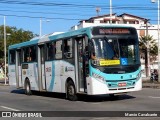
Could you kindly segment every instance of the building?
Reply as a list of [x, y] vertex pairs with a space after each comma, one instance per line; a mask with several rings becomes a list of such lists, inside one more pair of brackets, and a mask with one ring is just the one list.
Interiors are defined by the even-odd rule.
[[[79, 24], [72, 27], [71, 26], [71, 30], [75, 30], [86, 27], [93, 26], [104, 25], [112, 23], [113, 24], [123, 24], [123, 25], [135, 27], [137, 30], [137, 34], [138, 32], [139, 37], [142, 36], [144, 36], [148, 34], [149, 35], [153, 37], [153, 39], [155, 39], [158, 43], [158, 25], [152, 25], [149, 21], [149, 19], [133, 15], [125, 13], [121, 14], [122, 15], [118, 15], [115, 13], [111, 15], [111, 17], [110, 18], [110, 14], [108, 14], [100, 16], [92, 17], [88, 19], [79, 21]], [[151, 69], [156, 69], [158, 68], [157, 61], [153, 62], [155, 63], [152, 62], [150, 66]], [[146, 69], [145, 68], [144, 61], [145, 63], [144, 59], [141, 59], [142, 67], [142, 69]], [[142, 75], [145, 77], [145, 74]], [[110, 22], [111, 21], [113, 22]]]
[[79, 24], [72, 27], [71, 26], [71, 30], [74, 30], [86, 27], [92, 26], [103, 25], [110, 24], [110, 20], [112, 19], [112, 24], [122, 24], [128, 26], [132, 26], [136, 28], [139, 36], [142, 36], [147, 34], [147, 30], [149, 35], [153, 36], [153, 37], [156, 41], [158, 37], [158, 35], [157, 31], [158, 27], [159, 26], [150, 24], [149, 19], [140, 17], [138, 16], [133, 15], [125, 13], [124, 13], [120, 15], [116, 15], [116, 13], [114, 13], [110, 19], [110, 14], [100, 16], [92, 17], [88, 19], [79, 21]]

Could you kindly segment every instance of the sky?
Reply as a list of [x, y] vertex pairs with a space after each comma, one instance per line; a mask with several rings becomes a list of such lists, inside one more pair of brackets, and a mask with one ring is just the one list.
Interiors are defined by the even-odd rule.
[[[31, 31], [35, 34], [39, 34], [40, 32], [40, 19], [42, 19], [42, 35], [51, 33], [56, 32], [63, 32], [67, 31], [73, 26], [79, 24], [79, 21], [85, 19], [89, 19], [89, 18], [97, 16], [96, 10], [97, 6], [100, 10], [99, 15], [102, 15], [109, 14], [109, 5], [110, 0], [0, 0], [0, 25], [3, 25], [4, 21], [3, 16], [6, 16], [6, 25], [9, 26], [16, 27], [19, 29], [27, 30]], [[149, 19], [151, 24], [157, 24], [157, 6], [158, 6], [157, 2], [155, 3], [151, 3], [151, 0], [112, 0], [112, 11], [118, 15], [125, 13], [131, 14], [137, 16]]]

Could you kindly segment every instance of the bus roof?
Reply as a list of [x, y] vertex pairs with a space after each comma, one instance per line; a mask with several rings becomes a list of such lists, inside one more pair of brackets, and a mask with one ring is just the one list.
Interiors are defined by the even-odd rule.
[[68, 38], [72, 36], [75, 36], [87, 34], [90, 38], [91, 37], [91, 33], [90, 32], [93, 27], [111, 27], [115, 28], [113, 27], [117, 28], [115, 27], [128, 28], [135, 28], [133, 27], [121, 25], [108, 25], [104, 26], [104, 25], [102, 26], [94, 26], [83, 28], [76, 30], [74, 30], [66, 32], [59, 32], [46, 35], [45, 35], [41, 37], [32, 38], [31, 40], [24, 42], [16, 44], [9, 46], [9, 49], [17, 49], [21, 47], [26, 46], [37, 44], [39, 44], [47, 41], [61, 39]]

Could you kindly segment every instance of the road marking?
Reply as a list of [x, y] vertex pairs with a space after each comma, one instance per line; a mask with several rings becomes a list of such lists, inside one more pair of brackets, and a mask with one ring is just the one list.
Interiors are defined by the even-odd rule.
[[20, 111], [20, 110], [8, 107], [4, 106], [0, 106], [1, 107], [7, 109], [14, 111]]
[[107, 118], [94, 118], [91, 120], [105, 120]]
[[102, 104], [99, 102], [97, 103], [90, 103], [92, 104], [96, 104], [94, 105], [98, 104]]
[[147, 97], [154, 98], [159, 98], [160, 100], [160, 97], [150, 96]]

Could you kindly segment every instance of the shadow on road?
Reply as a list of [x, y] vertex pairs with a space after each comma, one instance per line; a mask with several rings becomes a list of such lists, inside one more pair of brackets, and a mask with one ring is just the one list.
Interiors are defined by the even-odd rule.
[[[134, 99], [136, 97], [125, 94], [121, 94], [123, 95], [108, 96], [110, 95], [93, 95], [95, 96], [91, 95], [78, 95], [78, 101], [85, 102], [98, 102], [113, 101], [117, 101], [130, 99]], [[33, 91], [32, 90], [32, 95], [40, 96], [44, 97], [48, 97], [62, 99], [66, 99], [66, 98], [65, 94], [61, 93], [44, 92]], [[11, 93], [21, 94], [25, 94], [24, 90], [18, 89], [20, 90], [12, 90]]]
[[91, 102], [98, 102], [113, 101], [117, 101], [129, 99], [134, 99], [135, 97], [125, 94], [123, 95], [117, 95], [113, 96], [105, 95], [100, 95], [92, 96], [84, 95], [80, 95], [81, 97], [80, 96], [78, 100], [80, 101]]
[[24, 90], [20, 89], [15, 89], [17, 90], [12, 90], [11, 93], [21, 94], [25, 94]]

